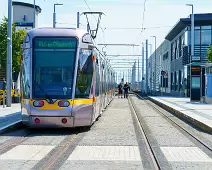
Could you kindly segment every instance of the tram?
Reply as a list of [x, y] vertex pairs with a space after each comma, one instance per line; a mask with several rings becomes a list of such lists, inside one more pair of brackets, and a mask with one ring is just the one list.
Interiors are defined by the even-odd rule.
[[115, 95], [115, 73], [109, 64], [94, 43], [90, 35], [86, 31], [79, 29], [57, 28], [37, 28], [28, 32], [23, 44], [23, 54], [21, 58], [22, 62], [20, 83], [21, 85], [21, 103], [22, 121], [24, 125], [35, 128], [44, 127], [56, 128], [63, 127], [68, 127], [91, 126], [111, 101]]

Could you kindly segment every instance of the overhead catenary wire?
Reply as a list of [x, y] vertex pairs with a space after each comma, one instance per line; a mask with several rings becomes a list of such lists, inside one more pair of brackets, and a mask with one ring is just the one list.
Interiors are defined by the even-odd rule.
[[153, 29], [158, 29], [168, 27], [174, 27], [172, 26], [157, 26], [153, 27], [149, 27], [139, 28], [134, 27], [136, 28], [131, 27], [133, 28], [127, 27], [106, 27], [107, 30], [136, 30], [141, 31], [139, 30]]

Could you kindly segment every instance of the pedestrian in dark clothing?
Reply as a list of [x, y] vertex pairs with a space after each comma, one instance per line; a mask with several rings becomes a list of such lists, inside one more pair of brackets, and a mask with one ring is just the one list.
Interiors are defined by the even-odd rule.
[[130, 85], [129, 87], [128, 82], [126, 82], [126, 84], [124, 86], [124, 98], [128, 98], [128, 94], [130, 90]]
[[118, 98], [120, 98], [120, 94], [122, 99], [123, 97], [122, 98], [123, 91], [123, 87], [121, 82], [118, 86]]

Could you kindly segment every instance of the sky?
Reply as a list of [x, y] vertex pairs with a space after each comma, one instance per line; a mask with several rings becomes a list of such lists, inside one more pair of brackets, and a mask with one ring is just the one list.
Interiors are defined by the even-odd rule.
[[[85, 0], [89, 6], [88, 8], [84, 0], [36, 0], [36, 5], [40, 6], [42, 10], [41, 14], [39, 14], [38, 23], [38, 27], [52, 27], [53, 4], [62, 2], [63, 6], [56, 6], [57, 20], [57, 27], [76, 27], [76, 18], [77, 12], [81, 12], [89, 11], [89, 7], [93, 11], [99, 11], [104, 12], [105, 16], [102, 16], [101, 25], [97, 36], [96, 43], [129, 44], [135, 44], [140, 45], [139, 47], [132, 47], [128, 46], [123, 47], [113, 46], [107, 46], [104, 50], [108, 55], [112, 54], [113, 55], [122, 54], [126, 55], [131, 54], [141, 54], [141, 46], [145, 42], [146, 38], [150, 44], [155, 44], [154, 40], [151, 36], [157, 36], [157, 42], [156, 40], [157, 47], [163, 42], [165, 37], [174, 25], [178, 22], [180, 18], [187, 18], [191, 12], [191, 7], [185, 5], [188, 4], [194, 4], [194, 13], [212, 13], [212, 0], [146, 0], [144, 13], [144, 0]], [[0, 20], [4, 15], [7, 16], [7, 7], [8, 0], [1, 0], [0, 11]], [[84, 28], [87, 23], [85, 18], [82, 14], [81, 18], [81, 28]], [[19, 0], [20, 2], [33, 3], [33, 0]], [[95, 24], [93, 15], [89, 17], [92, 25]], [[142, 25], [145, 31], [141, 32]], [[111, 60], [112, 63], [118, 61]], [[120, 67], [116, 69], [123, 70]], [[154, 45], [152, 51], [154, 51]], [[123, 57], [119, 57], [121, 60]]]

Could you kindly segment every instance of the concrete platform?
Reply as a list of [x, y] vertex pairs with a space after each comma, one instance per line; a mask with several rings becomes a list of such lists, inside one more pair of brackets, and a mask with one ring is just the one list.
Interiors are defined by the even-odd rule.
[[21, 123], [21, 107], [20, 103], [16, 104], [12, 104], [11, 107], [5, 107], [4, 109], [2, 105], [0, 105], [0, 133], [18, 124], [19, 123]]
[[190, 99], [188, 98], [165, 97], [152, 97], [151, 95], [150, 100], [154, 102], [160, 106], [173, 113], [185, 120], [189, 122], [193, 125], [199, 128], [204, 131], [209, 132], [207, 133], [212, 133], [212, 104], [205, 104], [198, 102], [190, 102]]

